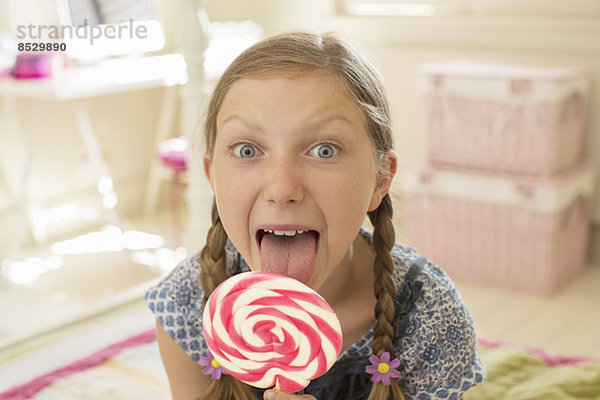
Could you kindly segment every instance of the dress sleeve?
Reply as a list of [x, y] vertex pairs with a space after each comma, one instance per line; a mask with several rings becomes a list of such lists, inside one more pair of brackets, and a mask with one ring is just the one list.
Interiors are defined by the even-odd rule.
[[400, 383], [407, 398], [418, 400], [443, 399], [458, 399], [471, 387], [485, 380], [485, 369], [476, 352], [476, 338], [474, 324], [467, 306], [449, 277], [437, 266], [428, 260], [416, 279], [423, 282], [421, 293], [410, 314], [404, 335], [399, 341], [401, 360], [401, 374]]
[[199, 358], [205, 354], [207, 349], [202, 330], [202, 305], [203, 291], [199, 282], [200, 268], [197, 254], [180, 263], [161, 281], [155, 286], [150, 288], [144, 295], [149, 308], [154, 314], [157, 320], [174, 341], [180, 345], [192, 359], [198, 362]]

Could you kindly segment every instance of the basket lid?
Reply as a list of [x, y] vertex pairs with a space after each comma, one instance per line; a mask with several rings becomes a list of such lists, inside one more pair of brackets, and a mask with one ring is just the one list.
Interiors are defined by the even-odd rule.
[[538, 210], [551, 212], [565, 208], [580, 196], [589, 197], [593, 195], [595, 176], [593, 166], [587, 162], [571, 169], [555, 175], [540, 177], [528, 177], [511, 174], [496, 174], [435, 167], [425, 164], [407, 165], [402, 173], [404, 189], [410, 193], [423, 192], [449, 196], [469, 200], [510, 205], [529, 206]]
[[585, 75], [581, 68], [572, 66], [562, 67], [536, 66], [505, 63], [498, 63], [469, 60], [447, 60], [422, 64], [419, 67], [419, 73], [427, 75], [439, 75], [463, 77], [494, 79], [539, 79], [555, 80], [576, 79]]
[[588, 78], [582, 69], [577, 67], [540, 67], [511, 64], [488, 63], [477, 61], [460, 60], [456, 61], [444, 61], [422, 64], [418, 68], [418, 87], [422, 93], [451, 94], [480, 98], [510, 101], [514, 100], [540, 102], [559, 100], [575, 93], [586, 96], [589, 90]]

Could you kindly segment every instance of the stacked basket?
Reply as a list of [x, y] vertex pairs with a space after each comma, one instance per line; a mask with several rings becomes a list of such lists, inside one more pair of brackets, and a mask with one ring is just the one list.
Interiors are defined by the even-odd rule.
[[406, 170], [407, 232], [412, 245], [441, 265], [453, 278], [532, 293], [550, 293], [572, 278], [585, 262], [593, 181], [593, 169], [580, 159], [588, 86], [583, 71], [571, 68], [542, 68], [462, 62], [443, 62], [422, 65], [419, 72], [419, 88], [424, 100], [427, 162]]

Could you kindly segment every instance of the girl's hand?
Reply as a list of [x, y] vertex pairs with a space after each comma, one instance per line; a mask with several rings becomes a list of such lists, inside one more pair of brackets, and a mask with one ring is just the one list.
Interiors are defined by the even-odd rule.
[[290, 394], [272, 389], [269, 389], [264, 394], [264, 400], [302, 400], [300, 399], [309, 400], [316, 400], [314, 396], [308, 395], [296, 395]]

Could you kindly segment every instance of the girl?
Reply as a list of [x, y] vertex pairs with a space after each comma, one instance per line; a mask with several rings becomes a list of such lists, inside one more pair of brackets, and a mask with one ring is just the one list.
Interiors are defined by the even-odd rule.
[[[446, 273], [408, 247], [395, 244], [389, 190], [396, 168], [387, 100], [376, 69], [347, 44], [332, 35], [297, 33], [276, 36], [262, 41], [241, 54], [224, 73], [211, 96], [204, 127], [206, 150], [203, 168], [215, 194], [211, 226], [202, 252], [179, 265], [164, 281], [147, 292], [147, 300], [157, 319], [157, 337], [174, 399], [374, 399], [459, 399], [464, 391], [483, 380], [485, 373], [475, 350], [475, 331], [467, 308]], [[298, 394], [291, 395], [272, 390], [264, 391], [249, 387], [224, 372], [207, 351], [202, 332], [201, 310], [214, 288], [231, 275], [248, 269], [271, 271], [297, 278], [321, 294], [338, 314], [344, 335], [343, 352], [331, 370]], [[362, 227], [367, 214], [374, 228], [372, 232]]]

